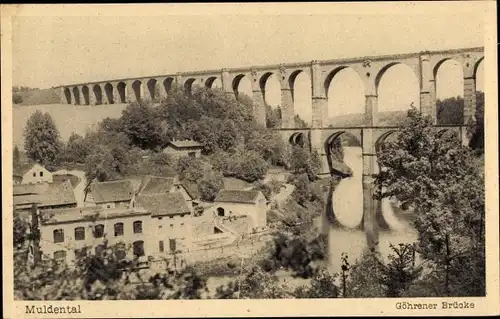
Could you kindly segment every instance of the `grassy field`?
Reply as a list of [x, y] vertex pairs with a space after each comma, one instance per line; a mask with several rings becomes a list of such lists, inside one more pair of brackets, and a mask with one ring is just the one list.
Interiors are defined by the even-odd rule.
[[20, 105], [36, 105], [51, 104], [55, 104], [60, 103], [60, 98], [59, 94], [57, 90], [50, 88], [52, 89], [30, 90], [32, 91], [18, 92], [21, 96], [23, 101]]

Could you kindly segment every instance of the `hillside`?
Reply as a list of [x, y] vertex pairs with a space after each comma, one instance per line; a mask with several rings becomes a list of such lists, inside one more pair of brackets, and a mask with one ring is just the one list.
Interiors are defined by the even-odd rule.
[[[364, 126], [364, 113], [358, 113], [356, 114], [350, 114], [337, 116], [330, 118], [329, 122], [329, 126], [338, 127], [351, 127]], [[406, 110], [397, 111], [393, 111], [379, 112], [378, 117], [377, 126], [396, 126], [402, 123], [402, 122], [406, 116], [407, 112]]]
[[55, 89], [49, 88], [51, 89], [46, 89], [34, 90], [18, 92], [18, 93], [22, 98], [22, 103], [19, 105], [37, 105], [52, 104], [56, 104], [60, 103], [60, 97], [58, 91]]

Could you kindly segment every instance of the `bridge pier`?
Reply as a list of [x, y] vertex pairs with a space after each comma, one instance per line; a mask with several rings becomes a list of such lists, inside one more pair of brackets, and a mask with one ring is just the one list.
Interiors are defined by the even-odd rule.
[[464, 103], [463, 120], [463, 124], [466, 125], [471, 121], [475, 121], [476, 105], [476, 81], [475, 77], [471, 76], [472, 77], [464, 77]]
[[254, 115], [257, 122], [258, 123], [266, 127], [266, 104], [265, 100], [264, 91], [261, 85], [260, 80], [257, 76], [257, 72], [252, 71], [252, 93], [253, 97]]
[[281, 127], [284, 128], [292, 128], [295, 126], [294, 123], [294, 105], [292, 93], [292, 89], [290, 88], [283, 88], [282, 86], [281, 93], [281, 122], [282, 120]]

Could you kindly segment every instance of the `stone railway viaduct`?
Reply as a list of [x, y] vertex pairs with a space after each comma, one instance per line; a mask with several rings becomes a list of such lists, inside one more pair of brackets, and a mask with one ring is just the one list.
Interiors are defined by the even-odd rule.
[[[307, 140], [312, 150], [318, 151], [322, 161], [322, 175], [327, 176], [333, 173], [330, 155], [332, 143], [344, 134], [349, 134], [357, 139], [362, 148], [363, 162], [363, 222], [365, 227], [374, 230], [373, 226], [384, 227], [379, 211], [380, 204], [372, 198], [374, 189], [372, 176], [379, 170], [376, 158], [377, 150], [385, 139], [398, 129], [397, 127], [379, 126], [377, 121], [378, 87], [385, 72], [395, 65], [404, 64], [411, 68], [418, 79], [420, 92], [420, 109], [423, 114], [430, 115], [436, 124], [436, 75], [443, 62], [452, 59], [458, 62], [462, 66], [464, 78], [464, 113], [462, 125], [446, 126], [436, 126], [436, 129], [454, 131], [463, 143], [467, 142], [465, 133], [467, 124], [474, 119], [476, 104], [476, 74], [479, 65], [484, 58], [484, 47], [477, 47], [438, 51], [429, 51], [414, 53], [307, 62], [190, 72], [137, 78], [130, 78], [59, 86], [61, 103], [90, 105], [124, 103], [146, 99], [153, 100], [166, 97], [173, 85], [182, 86], [189, 92], [196, 86], [211, 87], [217, 79], [222, 83], [222, 90], [238, 98], [239, 83], [243, 77], [248, 77], [252, 85], [255, 117], [259, 123], [266, 124], [265, 105], [265, 85], [268, 78], [274, 74], [278, 77], [281, 87], [281, 99], [282, 127], [279, 131], [283, 138], [293, 143]], [[330, 83], [339, 71], [346, 68], [352, 68], [357, 72], [364, 85], [365, 103], [364, 124], [356, 127], [325, 127], [328, 107], [328, 90]], [[294, 128], [294, 81], [301, 72], [308, 74], [311, 81], [312, 93], [312, 123], [310, 128], [304, 129]]]

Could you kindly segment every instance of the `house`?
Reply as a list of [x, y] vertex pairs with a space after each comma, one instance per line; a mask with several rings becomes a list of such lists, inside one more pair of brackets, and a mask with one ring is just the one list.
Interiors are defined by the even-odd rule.
[[[48, 182], [33, 184], [18, 184], [13, 186], [13, 203], [16, 210], [22, 212], [26, 212], [30, 210], [33, 203], [37, 204], [38, 208], [42, 210], [47, 209], [56, 209], [76, 207], [77, 203], [74, 194], [72, 186], [69, 180], [59, 182], [47, 183]], [[21, 213], [21, 216], [27, 215]]]
[[22, 184], [48, 183], [52, 183], [53, 181], [53, 174], [45, 168], [39, 164], [34, 164], [32, 167], [23, 172], [24, 171], [18, 171], [17, 174], [22, 174]]
[[222, 217], [223, 216], [248, 216], [252, 222], [251, 228], [261, 228], [266, 226], [267, 222], [267, 202], [265, 197], [261, 191], [251, 190], [221, 190], [214, 200], [214, 215]]
[[128, 208], [134, 206], [134, 194], [131, 181], [127, 180], [119, 180], [115, 181], [99, 182], [91, 184], [85, 200], [86, 206], [93, 206], [93, 205], [108, 209], [115, 208]]
[[[34, 252], [36, 245], [42, 252], [42, 259], [52, 259], [73, 266], [78, 255], [96, 254], [104, 248], [103, 244], [106, 239], [109, 248], [114, 248], [119, 259], [132, 259], [136, 257], [143, 261], [148, 260], [150, 267], [166, 268], [168, 260], [177, 260], [176, 267], [179, 261], [184, 260], [183, 253], [190, 251], [192, 233], [191, 229], [192, 217], [191, 211], [180, 192], [169, 193], [150, 195], [141, 195], [137, 197], [137, 205], [128, 208], [124, 207], [104, 208], [100, 206], [77, 208], [39, 210], [38, 215], [40, 234], [40, 240], [29, 242], [29, 252]], [[157, 262], [163, 259], [163, 264]]]
[[193, 208], [193, 198], [192, 196], [185, 186], [178, 181], [177, 178], [169, 177], [148, 176], [144, 176], [137, 190], [136, 195], [152, 195], [170, 193], [177, 192], [181, 193], [189, 208]]
[[192, 209], [187, 202], [181, 192], [168, 192], [160, 194], [142, 194], [137, 196], [136, 201], [137, 206], [146, 210], [151, 213], [151, 233], [155, 235], [158, 246], [157, 253], [161, 254], [170, 253], [178, 251], [188, 251], [191, 246], [193, 217], [192, 214]]
[[178, 157], [189, 156], [197, 158], [201, 157], [201, 152], [203, 148], [203, 145], [195, 141], [191, 140], [183, 140], [179, 141], [177, 140], [173, 140], [164, 148], [163, 153], [171, 155], [174, 157]]
[[118, 259], [132, 259], [136, 256], [146, 258], [150, 248], [148, 244], [152, 242], [149, 238], [150, 220], [150, 213], [141, 209], [127, 209], [123, 208], [105, 209], [96, 206], [92, 207], [75, 208], [40, 211], [38, 215], [39, 219], [40, 238], [38, 242], [30, 242], [29, 252], [35, 251], [33, 246], [38, 244], [42, 254], [42, 260], [54, 259], [72, 266], [78, 255], [96, 254], [103, 249], [104, 240], [107, 240], [108, 247], [116, 248]]

